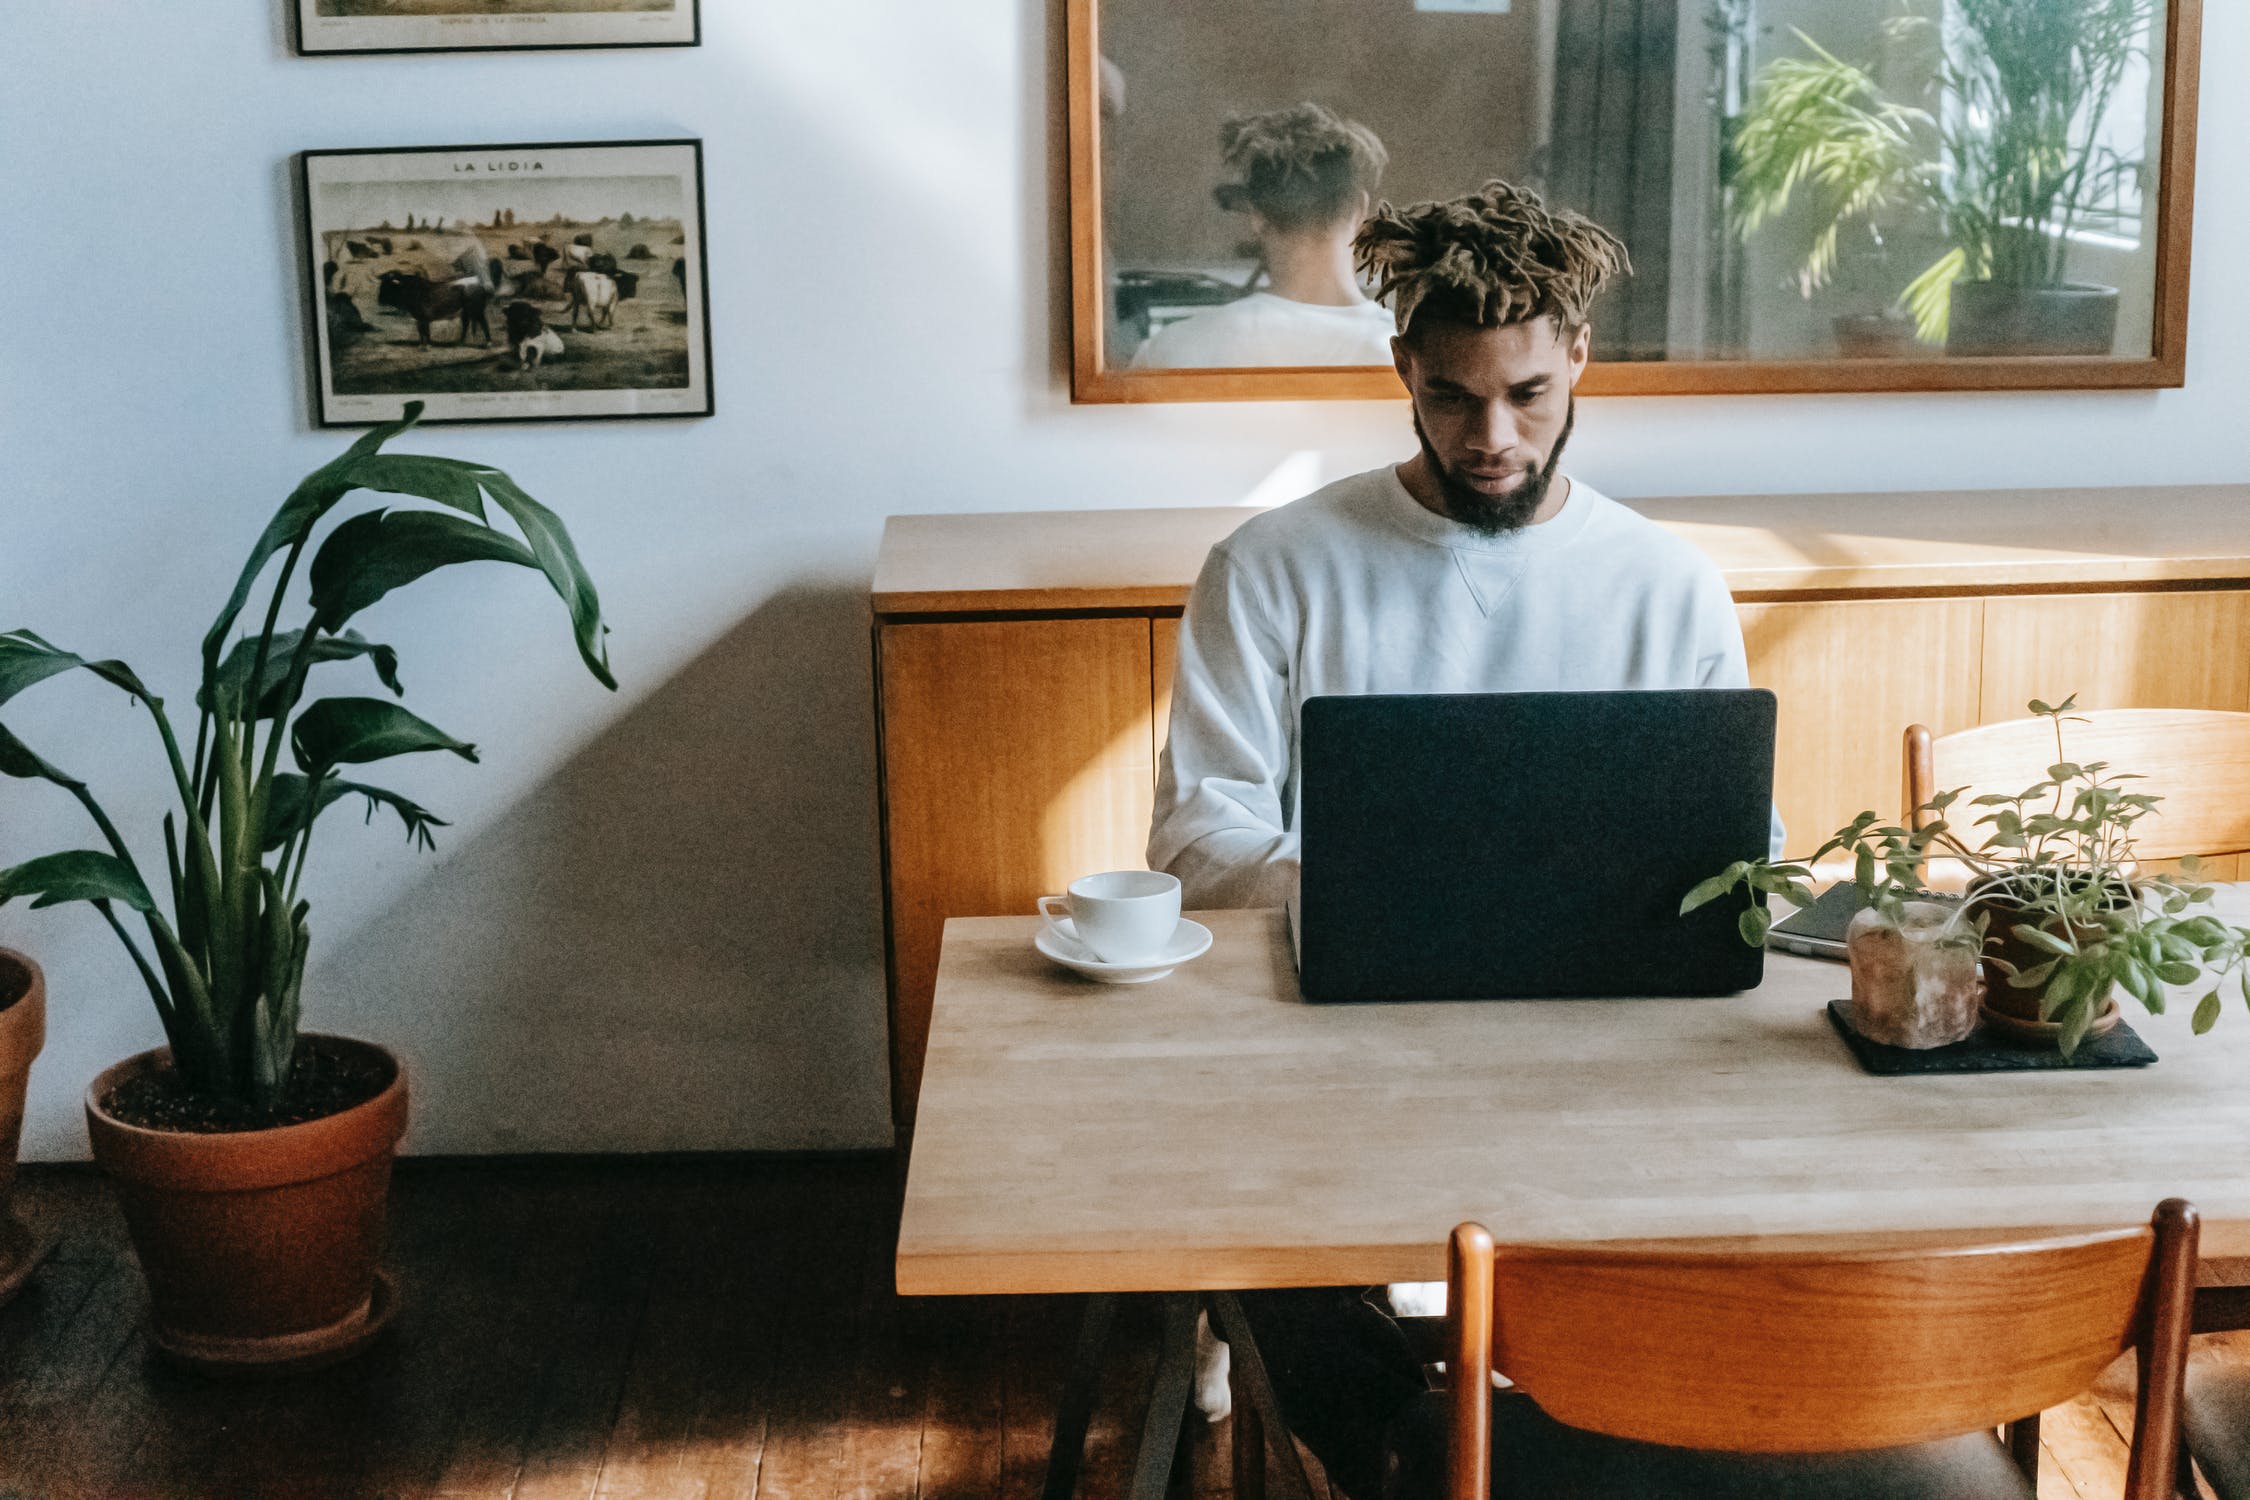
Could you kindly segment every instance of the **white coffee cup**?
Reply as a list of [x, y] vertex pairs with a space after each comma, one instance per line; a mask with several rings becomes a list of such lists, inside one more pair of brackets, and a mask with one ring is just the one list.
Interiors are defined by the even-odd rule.
[[1179, 927], [1181, 904], [1180, 880], [1167, 873], [1143, 870], [1122, 870], [1088, 875], [1069, 883], [1066, 896], [1041, 896], [1036, 906], [1051, 929], [1059, 926], [1058, 914], [1051, 906], [1066, 907], [1079, 943], [1105, 963], [1133, 963], [1159, 955]]

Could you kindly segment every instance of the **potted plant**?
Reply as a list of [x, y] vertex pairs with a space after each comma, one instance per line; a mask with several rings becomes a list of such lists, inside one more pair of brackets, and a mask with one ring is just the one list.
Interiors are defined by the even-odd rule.
[[1933, 820], [1914, 830], [1883, 824], [1874, 812], [1863, 813], [1804, 862], [1738, 861], [1688, 892], [1680, 907], [1682, 915], [1746, 885], [1755, 898], [1739, 919], [1743, 939], [1754, 946], [1765, 940], [1771, 917], [1757, 898], [1778, 894], [1800, 907], [1812, 904], [1812, 866], [1837, 851], [1854, 857], [1854, 879], [1864, 906], [1847, 926], [1846, 951], [1850, 977], [1849, 1018], [1856, 1031], [1880, 1043], [1920, 1050], [1960, 1041], [1976, 1031], [1985, 985], [1981, 974], [1982, 918], [1971, 919], [1962, 907], [1920, 900], [1921, 874], [1931, 846], [1945, 835], [1944, 811], [1959, 794], [1953, 792], [1932, 801]]
[[[2197, 1035], [2216, 1024], [2223, 986], [2230, 978], [2250, 1005], [2250, 932], [2199, 909], [2216, 894], [2185, 860], [2185, 878], [2140, 873], [2132, 828], [2161, 804], [2161, 796], [2128, 788], [2138, 777], [2100, 762], [2070, 762], [2062, 727], [2075, 707], [2075, 694], [2056, 706], [2033, 700], [2028, 710], [2053, 721], [2057, 759], [2046, 776], [2020, 792], [1981, 794], [1969, 805], [1988, 809], [1974, 825], [1988, 830], [1972, 849], [1944, 818], [1963, 790], [1943, 791], [1920, 810], [1929, 819], [1911, 833], [1863, 812], [1813, 857], [1840, 851], [1853, 855], [1862, 892], [1894, 891], [1933, 854], [1949, 855], [1967, 865], [1971, 879], [1957, 919], [1977, 935], [1984, 973], [1984, 1020], [2011, 1037], [2057, 1045], [2068, 1057], [2088, 1035], [2116, 1024], [2115, 990], [2122, 989], [2152, 1013], [2163, 1012], [2167, 987], [2208, 982], [2191, 1019]], [[1807, 865], [1740, 861], [1689, 892], [1684, 911], [1746, 883], [1754, 892], [1779, 892], [1800, 903], [1810, 897]], [[1741, 922], [1746, 941], [1763, 942], [1766, 914], [1754, 907]]]
[[1798, 33], [1811, 58], [1779, 58], [1761, 70], [1730, 158], [1731, 223], [1745, 239], [1788, 208], [1801, 186], [1818, 191], [1820, 226], [1798, 276], [1807, 297], [1835, 273], [1842, 234], [1853, 229], [1882, 244], [1885, 224], [1923, 215], [1943, 224], [1949, 247], [1899, 293], [1921, 340], [1960, 355], [2103, 355], [2112, 351], [2118, 290], [2067, 279], [2073, 233], [2118, 223], [2117, 190], [2143, 167], [2101, 140], [2101, 127], [2130, 62], [2146, 53], [2155, 0], [1959, 0], [1957, 26], [1924, 16], [1895, 18], [1885, 28], [1898, 39], [1921, 34], [1936, 43], [1930, 71], [1944, 105], [1939, 114], [1891, 99], [1871, 75]]
[[[156, 1346], [180, 1361], [211, 1368], [278, 1368], [322, 1362], [356, 1351], [380, 1328], [392, 1296], [376, 1276], [392, 1153], [406, 1121], [407, 1081], [395, 1055], [373, 1043], [299, 1032], [299, 1005], [310, 934], [302, 885], [319, 816], [346, 797], [397, 815], [410, 840], [426, 848], [443, 821], [394, 791], [344, 778], [345, 769], [406, 754], [439, 751], [475, 761], [476, 750], [382, 697], [340, 696], [304, 701], [314, 667], [362, 661], [394, 696], [402, 694], [396, 653], [348, 627], [385, 595], [441, 567], [478, 560], [540, 570], [567, 604], [579, 652], [594, 677], [613, 689], [597, 595], [560, 520], [496, 469], [448, 458], [383, 453], [383, 445], [419, 420], [421, 403], [408, 403], [402, 420], [374, 428], [297, 487], [262, 533], [202, 645], [193, 751], [180, 739], [164, 702], [122, 661], [83, 659], [23, 629], [0, 634], [0, 708], [27, 686], [81, 668], [129, 695], [150, 716], [178, 805], [163, 818], [163, 878], [153, 889], [136, 855], [84, 783], [45, 762], [0, 725], [0, 773], [58, 785], [81, 801], [106, 847], [53, 853], [0, 871], [0, 901], [88, 902], [123, 943], [155, 1006], [169, 1045], [121, 1062], [94, 1079], [85, 1106], [95, 1157], [114, 1181], [149, 1286]], [[350, 493], [363, 490], [428, 499], [444, 509], [366, 509], [343, 520], [314, 548], [314, 531]], [[236, 638], [236, 624], [275, 558], [282, 560], [258, 629]], [[310, 618], [293, 630], [279, 625], [306, 554]], [[489, 523], [488, 502], [509, 515], [521, 539]], [[146, 947], [127, 928], [131, 918], [146, 929]]]
[[[45, 1245], [9, 1211], [31, 1064], [43, 1047], [45, 1036], [45, 988], [41, 969], [26, 955], [0, 947], [0, 1307], [13, 1298], [41, 1258]], [[0, 758], [6, 755], [5, 732], [0, 730]]]

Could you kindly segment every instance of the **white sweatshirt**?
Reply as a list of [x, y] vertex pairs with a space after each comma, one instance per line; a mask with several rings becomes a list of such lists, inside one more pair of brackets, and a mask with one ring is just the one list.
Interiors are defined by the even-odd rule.
[[1390, 346], [1396, 325], [1392, 314], [1379, 305], [1365, 300], [1342, 306], [1305, 303], [1258, 291], [1228, 304], [1198, 312], [1158, 330], [1133, 354], [1133, 368], [1202, 368], [1300, 366], [1390, 366], [1393, 362]]
[[1545, 523], [1490, 537], [1426, 510], [1388, 467], [1344, 480], [1248, 521], [1210, 553], [1190, 597], [1180, 635], [1168, 745], [1162, 759], [1147, 861], [1180, 877], [1189, 908], [1280, 907], [1295, 893], [1299, 860], [1297, 732], [1303, 701], [1315, 695], [1747, 686], [1746, 656], [1729, 591], [1715, 565], [1692, 545], [1580, 482], [1571, 481], [1561, 511]]

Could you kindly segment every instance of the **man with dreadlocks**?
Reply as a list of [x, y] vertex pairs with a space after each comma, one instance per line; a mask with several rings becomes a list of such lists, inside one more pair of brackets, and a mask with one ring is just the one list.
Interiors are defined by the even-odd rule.
[[1134, 354], [1135, 367], [1162, 368], [1388, 364], [1391, 318], [1364, 296], [1353, 270], [1352, 245], [1389, 158], [1374, 132], [1311, 101], [1293, 107], [1230, 117], [1221, 128], [1224, 166], [1239, 179], [1215, 190], [1220, 208], [1249, 215], [1267, 286], [1224, 306], [1206, 310], [1161, 329]]
[[[1294, 897], [1299, 868], [1297, 726], [1302, 702], [1313, 695], [1747, 686], [1745, 651], [1728, 590], [1714, 565], [1685, 541], [1559, 470], [1574, 423], [1574, 389], [1589, 359], [1589, 311], [1601, 289], [1629, 267], [1624, 246], [1603, 228], [1498, 180], [1459, 200], [1379, 210], [1357, 234], [1356, 253], [1396, 318], [1391, 350], [1408, 394], [1419, 451], [1402, 463], [1353, 477], [1250, 520], [1212, 551], [1190, 596], [1179, 641], [1173, 707], [1148, 851], [1150, 865], [1180, 877], [1188, 907], [1279, 907]], [[1242, 1298], [1290, 1422], [1353, 1500], [1383, 1495], [1387, 1424], [1425, 1389], [1419, 1366], [1380, 1287], [1252, 1293]]]

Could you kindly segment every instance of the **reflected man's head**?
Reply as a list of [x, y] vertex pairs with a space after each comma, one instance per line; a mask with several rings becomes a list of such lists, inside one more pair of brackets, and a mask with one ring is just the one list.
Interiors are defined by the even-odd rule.
[[1532, 522], [1543, 504], [1574, 419], [1574, 390], [1590, 351], [1589, 305], [1609, 281], [1631, 270], [1625, 247], [1616, 237], [1578, 214], [1547, 208], [1537, 194], [1496, 180], [1462, 199], [1398, 209], [1385, 204], [1361, 227], [1355, 245], [1357, 260], [1395, 316], [1394, 358], [1411, 400], [1425, 466], [1452, 518], [1493, 534]]
[[1282, 109], [1230, 116], [1220, 128], [1224, 166], [1238, 179], [1218, 187], [1215, 196], [1221, 208], [1250, 213], [1262, 239], [1349, 235], [1363, 219], [1388, 162], [1388, 152], [1373, 131], [1316, 103], [1308, 102]]

